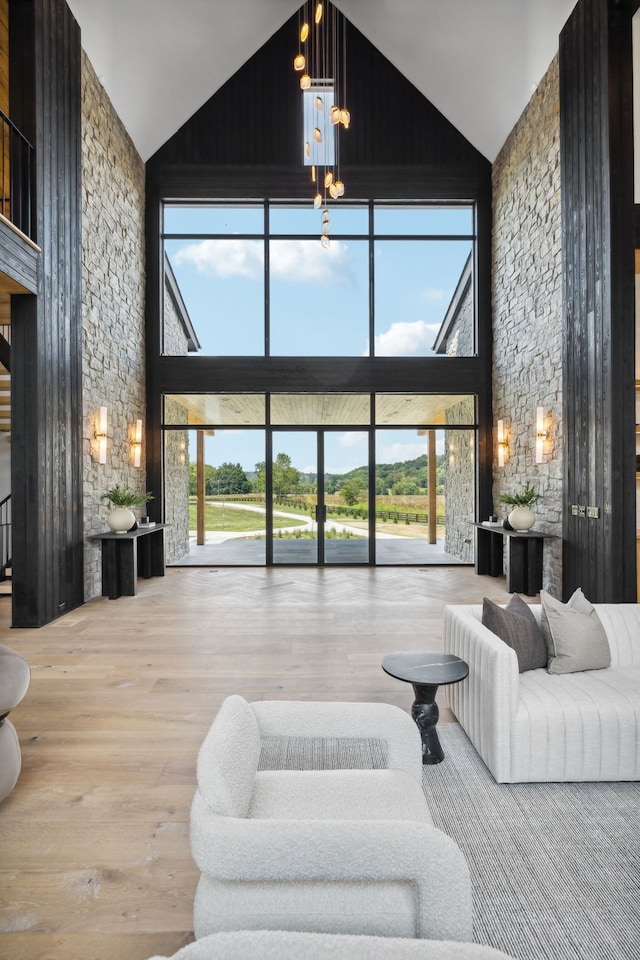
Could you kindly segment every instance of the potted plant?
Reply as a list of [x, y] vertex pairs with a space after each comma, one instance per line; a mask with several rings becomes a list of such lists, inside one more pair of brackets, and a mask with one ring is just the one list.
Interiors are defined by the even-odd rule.
[[523, 492], [519, 494], [511, 494], [505, 493], [500, 495], [500, 502], [509, 505], [513, 508], [509, 514], [507, 519], [510, 526], [517, 532], [526, 532], [534, 525], [536, 518], [532, 505], [539, 499], [539, 495], [530, 483], [526, 483]]
[[117, 485], [102, 494], [102, 498], [109, 500], [113, 508], [107, 516], [107, 523], [112, 530], [117, 533], [124, 533], [133, 528], [136, 522], [136, 518], [131, 508], [145, 504], [149, 500], [154, 499], [151, 492], [139, 493], [126, 486]]

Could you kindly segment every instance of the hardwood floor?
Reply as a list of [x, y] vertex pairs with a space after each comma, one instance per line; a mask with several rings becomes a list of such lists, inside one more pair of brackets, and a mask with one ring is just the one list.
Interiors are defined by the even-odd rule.
[[[0, 806], [0, 957], [4, 960], [143, 960], [156, 953], [169, 955], [192, 938], [192, 905], [198, 874], [190, 855], [188, 836], [189, 809], [194, 790], [196, 753], [223, 698], [234, 692], [249, 698], [387, 701], [409, 709], [412, 688], [386, 675], [379, 666], [383, 654], [399, 649], [440, 649], [444, 604], [480, 602], [484, 594], [500, 602], [507, 598], [504, 580], [476, 576], [471, 568], [380, 568], [168, 569], [166, 578], [140, 582], [138, 596], [114, 601], [98, 598], [40, 630], [10, 630], [8, 600], [0, 601], [0, 641], [19, 651], [32, 665], [32, 682], [24, 701], [10, 714], [21, 740], [24, 767], [15, 790]], [[441, 720], [453, 719], [440, 690]]]

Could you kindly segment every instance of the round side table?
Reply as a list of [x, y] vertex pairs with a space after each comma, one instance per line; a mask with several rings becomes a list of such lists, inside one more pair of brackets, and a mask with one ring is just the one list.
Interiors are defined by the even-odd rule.
[[439, 715], [439, 709], [435, 701], [436, 693], [439, 686], [458, 682], [468, 677], [469, 669], [467, 662], [451, 654], [419, 651], [407, 651], [388, 654], [383, 658], [382, 665], [383, 670], [392, 677], [412, 684], [415, 696], [411, 710], [411, 714], [421, 732], [423, 764], [432, 764], [440, 762], [444, 759], [444, 753], [437, 734], [436, 727]]

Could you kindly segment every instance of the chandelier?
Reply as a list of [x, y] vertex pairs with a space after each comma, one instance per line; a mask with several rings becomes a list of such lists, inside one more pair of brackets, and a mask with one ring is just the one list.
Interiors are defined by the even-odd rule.
[[328, 207], [329, 199], [336, 200], [344, 195], [345, 189], [340, 173], [339, 131], [349, 129], [351, 117], [346, 105], [346, 21], [330, 2], [323, 3], [307, 0], [299, 12], [299, 39], [298, 52], [293, 61], [294, 70], [300, 74], [300, 87], [303, 99], [303, 164], [311, 168], [311, 180], [315, 191], [314, 207], [321, 210], [321, 243], [324, 248], [330, 245], [331, 218]]

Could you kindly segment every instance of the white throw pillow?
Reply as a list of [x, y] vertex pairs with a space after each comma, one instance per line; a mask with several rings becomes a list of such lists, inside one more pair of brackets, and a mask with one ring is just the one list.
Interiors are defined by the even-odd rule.
[[604, 628], [594, 608], [584, 596], [581, 590], [577, 591], [566, 605], [554, 598], [542, 589], [540, 593], [542, 608], [541, 623], [549, 651], [548, 672], [552, 674], [562, 674], [609, 667], [611, 662], [609, 645]]

